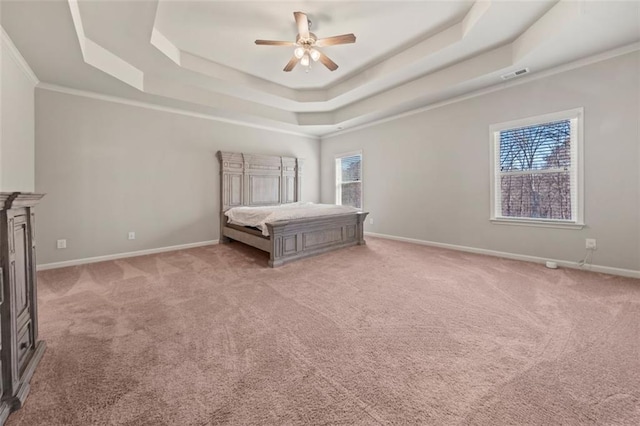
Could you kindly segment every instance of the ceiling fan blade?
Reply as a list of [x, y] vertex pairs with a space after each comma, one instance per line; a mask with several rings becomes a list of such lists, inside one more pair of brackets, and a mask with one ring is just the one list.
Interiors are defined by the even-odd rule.
[[355, 34], [346, 34], [342, 35], [336, 36], [320, 39], [318, 39], [315, 44], [316, 46], [321, 47], [335, 45], [344, 44], [355, 43], [356, 39]]
[[301, 12], [294, 12], [294, 15], [298, 29], [298, 33], [302, 39], [309, 39], [309, 24], [308, 20], [307, 15]]
[[335, 71], [338, 67], [339, 66], [328, 57], [324, 54], [320, 52], [319, 60], [322, 64], [326, 66], [330, 71]]
[[263, 45], [284, 46], [293, 46], [296, 44], [293, 42], [285, 41], [265, 40], [255, 40], [255, 44], [258, 45]]
[[300, 59], [298, 58], [294, 55], [287, 64], [282, 71], [289, 72], [296, 66]]

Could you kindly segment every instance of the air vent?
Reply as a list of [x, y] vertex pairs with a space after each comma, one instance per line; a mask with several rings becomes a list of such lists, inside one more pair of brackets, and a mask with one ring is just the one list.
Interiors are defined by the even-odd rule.
[[501, 78], [504, 80], [508, 80], [513, 78], [518, 77], [527, 73], [529, 73], [529, 69], [528, 68], [524, 68], [513, 72], [502, 75]]

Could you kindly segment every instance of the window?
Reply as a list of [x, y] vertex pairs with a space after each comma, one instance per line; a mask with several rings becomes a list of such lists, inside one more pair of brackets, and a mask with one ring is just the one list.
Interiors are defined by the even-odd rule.
[[351, 206], [361, 209], [362, 207], [362, 152], [355, 152], [336, 156], [336, 204]]
[[581, 153], [583, 109], [572, 110], [491, 126], [492, 171], [491, 176], [491, 220], [495, 223], [527, 224], [538, 226], [581, 228], [583, 224], [582, 167]]

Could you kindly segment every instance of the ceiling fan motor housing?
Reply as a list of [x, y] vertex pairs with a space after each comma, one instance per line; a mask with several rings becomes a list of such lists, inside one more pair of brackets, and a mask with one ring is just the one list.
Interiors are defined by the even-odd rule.
[[309, 32], [309, 38], [304, 39], [300, 37], [299, 33], [296, 37], [296, 43], [304, 47], [309, 47], [315, 45], [317, 38], [317, 36], [313, 33]]

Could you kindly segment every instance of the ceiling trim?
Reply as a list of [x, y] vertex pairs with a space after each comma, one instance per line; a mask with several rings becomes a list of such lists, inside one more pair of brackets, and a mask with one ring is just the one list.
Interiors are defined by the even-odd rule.
[[[79, 86], [69, 78], [58, 86], [75, 92], [92, 93], [104, 100], [120, 99], [124, 103], [262, 129], [318, 139], [328, 138], [518, 84], [578, 66], [584, 59], [563, 65], [553, 65], [581, 54], [594, 51], [596, 47], [579, 49], [569, 57], [544, 56], [544, 48], [573, 34], [571, 25], [557, 26], [558, 22], [575, 24], [576, 28], [590, 28], [585, 22], [592, 18], [582, 5], [568, 0], [547, 1], [544, 7], [532, 8], [510, 27], [505, 27], [510, 37], [497, 39], [488, 36], [505, 15], [515, 10], [501, 8], [498, 0], [471, 0], [464, 16], [457, 14], [453, 25], [447, 24], [403, 50], [372, 62], [372, 70], [334, 81], [321, 90], [289, 88], [256, 76], [246, 85], [240, 78], [241, 71], [190, 53], [163, 33], [154, 25], [158, 22], [158, 10], [152, 2], [149, 7], [121, 10], [132, 12], [130, 26], [143, 21], [145, 26], [135, 33], [135, 45], [129, 50], [122, 47], [127, 40], [119, 37], [108, 51], [110, 27], [98, 25], [95, 34], [83, 27], [100, 22], [102, 14], [111, 17], [109, 10], [86, 9], [83, 0], [67, 0], [63, 12], [72, 19], [65, 22], [71, 37], [78, 40], [68, 46], [75, 54], [73, 61], [87, 75], [99, 70], [139, 92], [110, 97], [110, 88]], [[533, 73], [508, 82], [499, 79], [500, 74], [517, 66], [531, 68]], [[446, 50], [465, 38], [473, 42], [465, 49]], [[135, 56], [135, 51], [146, 47], [148, 55]], [[206, 79], [207, 71], [213, 72], [218, 77]], [[179, 67], [192, 71], [180, 74]]]
[[376, 120], [347, 129], [319, 136], [306, 133], [286, 130], [274, 127], [255, 124], [177, 108], [163, 106], [147, 102], [136, 101], [120, 97], [83, 90], [74, 89], [50, 83], [38, 82], [35, 88], [83, 97], [165, 112], [248, 127], [308, 138], [320, 141], [406, 117], [498, 91], [574, 69], [579, 68], [640, 50], [640, 42], [637, 42], [589, 57], [581, 59], [531, 75], [524, 76], [516, 80], [500, 83], [493, 86], [455, 97], [396, 115]]
[[[354, 75], [324, 90], [295, 90], [252, 76], [238, 80], [239, 75], [248, 76], [248, 74], [194, 55], [182, 50], [156, 28], [157, 11], [148, 43], [177, 66], [217, 78], [212, 88], [179, 85], [154, 84], [152, 76], [85, 36], [79, 0], [67, 0], [85, 62], [143, 92], [211, 108], [226, 108], [235, 113], [252, 115], [258, 119], [278, 122], [285, 126], [336, 126], [358, 117], [375, 122], [376, 116], [364, 117], [393, 105], [397, 107], [424, 91], [425, 85], [429, 88], [442, 87], [459, 79], [453, 77], [460, 74], [469, 79], [477, 78], [467, 72], [450, 73], [452, 69], [460, 71], [462, 62], [450, 63], [415, 78], [415, 72], [405, 73], [401, 83], [390, 78], [402, 65], [415, 64], [472, 35], [474, 30], [496, 3], [491, 0], [476, 0], [461, 21], [370, 67], [367, 72]], [[545, 38], [539, 30], [558, 20], [558, 16], [573, 18], [582, 10], [571, 3], [559, 2], [539, 18], [546, 25], [528, 27], [516, 40], [462, 61], [482, 64], [498, 51], [503, 53], [499, 61], [490, 61], [491, 67], [482, 66], [481, 75], [508, 68], [515, 64], [514, 45], [523, 38], [527, 43], [518, 43], [520, 56], [526, 55], [536, 48]], [[229, 119], [245, 122], [250, 120], [237, 116]], [[303, 101], [290, 99], [297, 95], [306, 97]], [[241, 84], [242, 90], [230, 89]], [[285, 101], [286, 105], [278, 104], [277, 99]], [[301, 110], [296, 108], [295, 104], [305, 107]], [[477, 66], [472, 73], [479, 74]], [[325, 100], [317, 105], [319, 97]]]
[[[402, 71], [404, 67], [414, 65], [433, 55], [435, 55], [464, 40], [490, 8], [493, 0], [476, 0], [470, 9], [462, 19], [435, 33], [415, 44], [383, 60], [366, 67], [338, 81], [327, 88], [327, 100], [336, 100], [355, 91], [361, 92], [366, 91], [366, 95], [361, 97], [373, 96], [389, 90], [393, 87], [405, 84], [418, 77], [411, 77], [405, 76], [400, 82], [389, 80], [393, 75]], [[369, 90], [368, 86], [380, 81], [386, 82], [375, 90]]]
[[480, 96], [516, 86], [529, 82], [593, 64], [640, 50], [640, 42], [636, 42], [625, 46], [555, 67], [531, 75], [527, 75], [522, 77], [468, 93], [399, 114], [359, 125], [346, 129], [320, 136], [321, 141], [338, 136], [399, 119], [442, 107]]
[[[178, 66], [187, 70], [234, 84], [240, 84], [250, 89], [262, 92], [281, 98], [296, 101], [297, 91], [286, 87], [237, 70], [190, 53], [180, 49], [164, 35], [154, 26], [151, 33], [150, 44], [154, 47]], [[315, 101], [322, 101], [325, 99], [320, 98]]]
[[[339, 100], [354, 91], [366, 92], [361, 98], [389, 90], [393, 86], [406, 83], [411, 77], [404, 78], [402, 82], [388, 81], [381, 87], [373, 89], [369, 87], [378, 80], [387, 79], [409, 64], [418, 62], [423, 58], [443, 50], [463, 40], [490, 8], [493, 0], [475, 0], [469, 11], [459, 20], [429, 36], [409, 47], [348, 74], [326, 86], [306, 89], [297, 89], [263, 79], [237, 69], [223, 65], [180, 48], [157, 28], [157, 10], [150, 39], [150, 44], [181, 68], [231, 83], [240, 83], [246, 88], [257, 91], [299, 104], [332, 102], [340, 104], [333, 109], [345, 107], [349, 102], [344, 103]], [[376, 76], [372, 81], [371, 76]]]
[[3, 27], [0, 26], [2, 34], [2, 41], [4, 45], [8, 48], [9, 56], [13, 58], [16, 63], [23, 72], [27, 78], [31, 81], [34, 86], [38, 84], [40, 81], [37, 76], [19, 51], [9, 36], [6, 32]]
[[49, 83], [39, 82], [35, 88], [55, 92], [71, 95], [99, 100], [153, 110], [208, 120], [222, 122], [236, 125], [298, 136], [316, 140], [320, 139], [318, 136], [300, 132], [291, 131], [274, 127], [245, 122], [187, 110], [178, 108], [162, 106], [154, 103], [133, 100], [116, 96], [102, 94], [90, 91], [76, 89]]
[[541, 40], [547, 39], [565, 31], [568, 17], [577, 18], [584, 14], [583, 2], [567, 1], [560, 1], [539, 19], [534, 23], [512, 43], [514, 51], [513, 59], [514, 63], [519, 61], [526, 57], [529, 53], [537, 48]]
[[70, 10], [76, 33], [80, 46], [83, 59], [86, 63], [106, 73], [139, 90], [144, 92], [144, 73], [140, 70], [102, 46], [85, 36], [85, 34], [79, 8], [78, 0], [67, 0]]
[[508, 44], [494, 49], [481, 55], [472, 57], [432, 73], [428, 74], [390, 90], [353, 103], [347, 106], [335, 111], [335, 123], [320, 123], [324, 124], [336, 124], [378, 113], [386, 106], [390, 104], [389, 98], [392, 96], [404, 100], [395, 104], [399, 105], [420, 97], [421, 93], [433, 91], [441, 87], [455, 87], [475, 78], [505, 70], [513, 65], [512, 59], [512, 46]]

